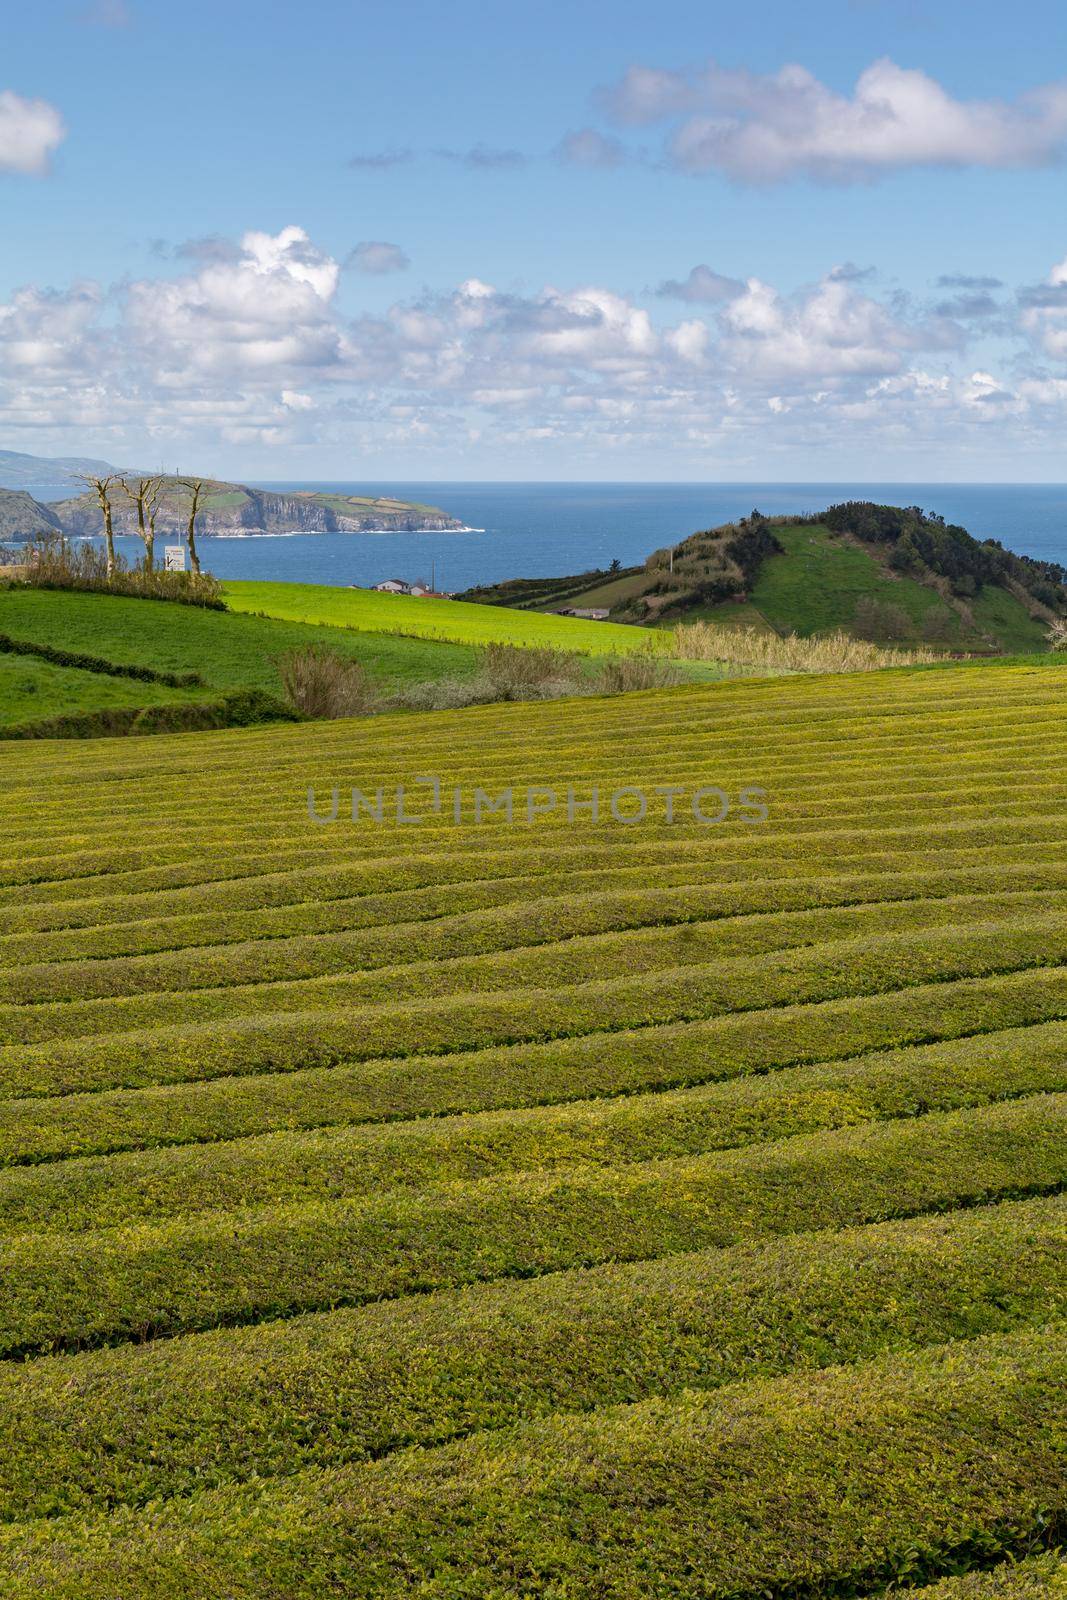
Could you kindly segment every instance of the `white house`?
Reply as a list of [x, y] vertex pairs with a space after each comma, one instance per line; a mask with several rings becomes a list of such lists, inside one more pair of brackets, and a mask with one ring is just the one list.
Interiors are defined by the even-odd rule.
[[404, 580], [394, 579], [388, 579], [372, 586], [374, 591], [398, 594], [412, 594], [412, 586]]

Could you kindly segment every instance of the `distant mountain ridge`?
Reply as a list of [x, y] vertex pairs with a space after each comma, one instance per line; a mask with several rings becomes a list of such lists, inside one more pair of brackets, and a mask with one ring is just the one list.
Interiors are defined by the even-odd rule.
[[70, 457], [41, 457], [16, 451], [0, 450], [0, 488], [18, 490], [42, 489], [48, 487], [60, 488], [69, 482], [73, 485], [81, 473], [91, 473], [103, 476], [117, 470], [107, 462], [96, 458]]
[[[364, 496], [309, 490], [282, 492], [257, 489], [229, 480], [206, 480], [209, 486], [197, 523], [197, 533], [204, 537], [230, 533], [313, 533], [391, 531], [457, 531], [465, 525], [434, 506], [377, 496]], [[106, 463], [86, 458], [41, 458], [0, 451], [0, 539], [30, 539], [48, 531], [76, 535], [93, 535], [102, 532], [102, 518], [97, 495], [78, 480], [81, 473], [104, 476], [117, 472]], [[164, 492], [156, 518], [157, 535], [170, 535], [186, 528], [190, 492], [183, 479], [163, 475]], [[41, 472], [65, 472], [72, 491], [66, 498], [34, 498], [26, 489], [3, 481], [20, 476], [34, 485], [50, 481]], [[136, 511], [118, 482], [111, 496], [115, 533], [136, 531]], [[130, 480], [149, 474], [127, 471]]]

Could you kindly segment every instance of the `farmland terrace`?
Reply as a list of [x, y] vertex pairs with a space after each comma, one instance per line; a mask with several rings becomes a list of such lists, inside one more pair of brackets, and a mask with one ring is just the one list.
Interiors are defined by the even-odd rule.
[[[1067, 667], [1009, 665], [721, 684], [621, 697], [231, 732], [5, 750], [0, 818], [0, 1592], [68, 1600], [357, 1596], [807, 1597], [895, 1592], [937, 1600], [1037, 1596], [1063, 1584], [1063, 1417], [1067, 1112]], [[769, 820], [697, 821], [688, 797], [703, 787], [765, 789]], [[472, 820], [474, 788], [557, 791], [555, 809]], [[418, 824], [351, 816], [347, 796], [400, 785]], [[653, 795], [642, 821], [615, 821], [605, 798], [625, 786]], [[568, 819], [563, 795], [606, 802]], [[668, 823], [661, 785], [683, 791]]]

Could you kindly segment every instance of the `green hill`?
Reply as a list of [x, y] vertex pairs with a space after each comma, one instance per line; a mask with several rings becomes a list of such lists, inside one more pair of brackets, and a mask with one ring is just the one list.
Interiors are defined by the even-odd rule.
[[819, 516], [767, 519], [757, 512], [740, 521], [697, 533], [652, 553], [641, 568], [547, 580], [520, 580], [471, 592], [465, 598], [494, 604], [523, 603], [548, 612], [566, 607], [608, 607], [612, 621], [666, 627], [700, 618], [728, 626], [742, 624], [805, 637], [840, 630], [880, 644], [927, 645], [947, 651], [986, 654], [1043, 652], [1050, 622], [1067, 614], [1067, 569], [1014, 554], [994, 540], [977, 541], [963, 529], [919, 510], [855, 502], [832, 507]]

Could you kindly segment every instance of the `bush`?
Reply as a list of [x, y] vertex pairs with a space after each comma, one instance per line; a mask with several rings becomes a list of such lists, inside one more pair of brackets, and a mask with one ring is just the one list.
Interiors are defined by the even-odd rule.
[[7, 1520], [184, 1495], [212, 1483], [376, 1458], [414, 1443], [428, 1446], [560, 1409], [574, 1411], [829, 1365], [1040, 1323], [1063, 1292], [1058, 1260], [1064, 1215], [1063, 1199], [1040, 1199], [826, 1234], [797, 1235], [741, 1247], [583, 1270], [350, 1310], [6, 1368], [0, 1375], [0, 1515]]
[[108, 576], [105, 550], [87, 542], [75, 545], [62, 538], [53, 538], [32, 546], [16, 581], [31, 587], [112, 593], [130, 597], [169, 601], [222, 611], [226, 609], [218, 582], [211, 573], [169, 572], [156, 567], [149, 571], [143, 561], [131, 568], [122, 556], [116, 554], [114, 572]]
[[761, 1380], [714, 1392], [687, 1391], [584, 1414], [544, 1417], [428, 1451], [413, 1450], [374, 1464], [344, 1464], [163, 1500], [149, 1509], [13, 1525], [0, 1553], [0, 1580], [9, 1598], [135, 1596], [167, 1600], [209, 1593], [316, 1600], [329, 1593], [359, 1600], [398, 1600], [404, 1596], [595, 1596], [602, 1600], [654, 1594], [660, 1600], [759, 1595], [806, 1598], [880, 1593], [1056, 1541], [1064, 1534], [1062, 1398], [1067, 1369], [1064, 1333], [1054, 1329], [983, 1337], [916, 1353], [894, 1353], [861, 1365]]
[[278, 670], [289, 705], [303, 716], [316, 719], [329, 719], [367, 715], [380, 707], [380, 696], [363, 663], [323, 646], [314, 645], [291, 650], [278, 659]]
[[906, 638], [912, 630], [912, 623], [908, 614], [899, 606], [864, 595], [857, 602], [854, 613], [853, 632], [857, 638], [873, 642], [896, 641]]

